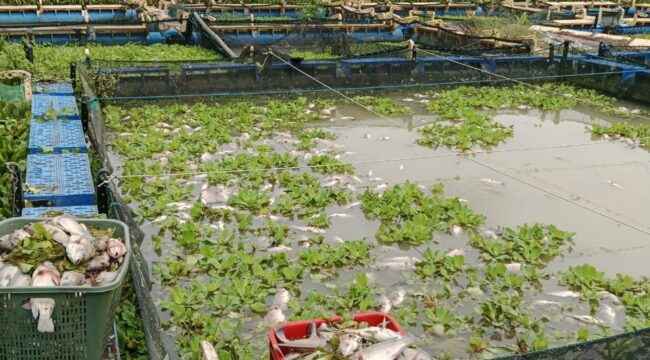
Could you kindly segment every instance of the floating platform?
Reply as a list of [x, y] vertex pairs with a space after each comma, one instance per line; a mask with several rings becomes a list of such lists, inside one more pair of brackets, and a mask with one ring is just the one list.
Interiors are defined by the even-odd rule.
[[90, 167], [88, 155], [84, 153], [79, 154], [69, 153], [67, 154], [29, 154], [27, 160], [26, 183], [24, 189], [24, 198], [36, 206], [59, 206], [94, 205], [94, 187]]
[[54, 207], [43, 207], [23, 208], [21, 216], [26, 217], [42, 217], [50, 213], [64, 213], [76, 217], [89, 217], [94, 216], [98, 214], [98, 210], [97, 206], [93, 205], [89, 205], [87, 206], [76, 206]]
[[83, 153], [87, 152], [87, 148], [82, 124], [80, 120], [56, 119], [58, 120], [39, 120], [39, 118], [32, 118], [30, 126], [30, 132], [28, 149], [30, 154], [47, 153]]

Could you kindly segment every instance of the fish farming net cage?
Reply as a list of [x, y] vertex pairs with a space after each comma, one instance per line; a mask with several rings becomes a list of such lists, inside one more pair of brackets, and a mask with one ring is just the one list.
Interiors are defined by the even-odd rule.
[[609, 59], [613, 61], [624, 63], [645, 68], [650, 68], [650, 46], [634, 46], [616, 45], [604, 43], [600, 43], [598, 53], [598, 57]]
[[[130, 268], [138, 300], [137, 308], [142, 321], [147, 344], [148, 358], [157, 360], [167, 358], [166, 336], [161, 327], [156, 307], [150, 295], [150, 283], [148, 271], [148, 265], [139, 248], [144, 236], [129, 206], [119, 194], [119, 190], [112, 182], [108, 182], [99, 194], [98, 203], [101, 212], [106, 213], [109, 217], [118, 219], [128, 224], [133, 238], [133, 258]], [[600, 360], [642, 360], [650, 358], [650, 328], [612, 336], [545, 350], [497, 358], [503, 360], [577, 360], [581, 359]], [[108, 154], [104, 121], [101, 108], [102, 102], [97, 98], [88, 82], [81, 75], [76, 85], [82, 89], [82, 117], [87, 122], [90, 141], [105, 170], [99, 174], [100, 180], [108, 180], [112, 172], [112, 167]]]

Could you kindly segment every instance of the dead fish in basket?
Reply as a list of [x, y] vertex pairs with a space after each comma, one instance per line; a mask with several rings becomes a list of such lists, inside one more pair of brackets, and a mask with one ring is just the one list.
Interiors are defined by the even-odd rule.
[[0, 287], [5, 287], [9, 285], [14, 278], [20, 274], [20, 270], [17, 266], [11, 265], [4, 265], [0, 270]]
[[374, 326], [361, 329], [351, 329], [343, 330], [344, 333], [355, 334], [360, 336], [364, 339], [369, 341], [378, 342], [382, 342], [384, 341], [398, 339], [402, 337], [400, 334], [390, 329], [381, 327]]
[[52, 237], [52, 239], [64, 246], [66, 246], [70, 240], [70, 236], [64, 231], [58, 227], [50, 224], [44, 223], [41, 224], [45, 229]]
[[8, 285], [10, 287], [29, 287], [31, 284], [31, 278], [29, 275], [23, 274], [17, 274]]
[[346, 357], [351, 355], [359, 348], [361, 341], [361, 337], [355, 334], [344, 334], [339, 337], [339, 344], [338, 351], [341, 355]]
[[398, 360], [431, 360], [431, 356], [429, 355], [425, 352], [419, 349], [407, 348], [400, 355], [397, 359]]
[[407, 336], [402, 338], [385, 341], [360, 350], [353, 355], [350, 359], [355, 360], [378, 360], [395, 359], [405, 349], [415, 342], [416, 338], [412, 335]]
[[325, 340], [318, 336], [316, 323], [313, 322], [309, 324], [308, 331], [309, 336], [303, 339], [291, 340], [287, 339], [284, 333], [284, 329], [280, 328], [276, 329], [276, 336], [281, 342], [278, 346], [282, 348], [289, 348], [297, 352], [312, 352], [316, 350], [326, 348], [328, 344]]
[[[54, 325], [51, 318], [55, 305], [55, 300], [51, 298], [31, 298], [30, 301], [32, 314], [34, 319], [38, 319], [38, 324], [37, 328], [39, 332], [54, 332]], [[61, 278], [59, 271], [54, 266], [51, 262], [45, 262], [36, 268], [32, 276], [32, 281], [31, 285], [34, 287], [40, 287], [59, 286]]]
[[69, 243], [66, 246], [66, 253], [68, 258], [73, 264], [78, 265], [85, 262], [89, 260], [94, 256], [95, 252], [95, 246], [88, 238], [81, 235], [76, 234], [72, 236], [71, 235]]
[[107, 252], [112, 258], [117, 259], [123, 256], [127, 253], [127, 248], [125, 244], [119, 240], [110, 238], [112, 239], [109, 239]]
[[66, 271], [61, 275], [61, 279], [60, 286], [81, 286], [85, 281], [85, 274], [79, 272], [71, 271]]
[[69, 234], [73, 235], [74, 234], [84, 235], [88, 234], [87, 229], [73, 218], [67, 215], [62, 215], [52, 219], [52, 224], [62, 229]]
[[17, 245], [21, 241], [31, 236], [30, 233], [22, 229], [17, 229], [11, 233], [4, 235], [0, 237], [0, 251], [4, 251], [8, 252], [13, 250]]
[[[86, 270], [91, 271], [101, 271], [106, 269], [110, 266], [110, 262], [111, 258], [106, 252], [102, 252], [94, 257], [88, 262], [86, 266]], [[65, 277], [66, 272], [62, 275]]]

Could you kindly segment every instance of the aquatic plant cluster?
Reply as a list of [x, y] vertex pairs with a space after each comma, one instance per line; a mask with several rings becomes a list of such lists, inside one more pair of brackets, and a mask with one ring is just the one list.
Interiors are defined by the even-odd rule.
[[[165, 314], [164, 330], [178, 339], [178, 351], [183, 358], [198, 358], [200, 339], [215, 344], [220, 359], [256, 359], [268, 357], [266, 333], [269, 327], [287, 321], [378, 310], [393, 314], [408, 333], [418, 336], [418, 347], [439, 358], [492, 356], [505, 353], [522, 353], [628, 330], [650, 326], [650, 285], [622, 274], [610, 280], [590, 265], [575, 266], [556, 274], [548, 270], [549, 263], [571, 251], [573, 234], [549, 224], [529, 224], [495, 229], [486, 226], [486, 216], [473, 211], [464, 199], [446, 195], [441, 183], [429, 188], [410, 182], [390, 186], [355, 171], [335, 133], [314, 127], [335, 114], [333, 101], [296, 98], [259, 102], [220, 102], [216, 107], [201, 103], [163, 106], [105, 107], [105, 116], [110, 132], [110, 145], [123, 161], [120, 189], [143, 223], [156, 229], [150, 245], [157, 253], [153, 269], [162, 298], [160, 308]], [[481, 95], [466, 87], [438, 93], [428, 108], [445, 119], [458, 120], [475, 114], [491, 127], [490, 110], [523, 105], [555, 110], [575, 106], [572, 96], [582, 89], [560, 88], [567, 97], [553, 98], [518, 88], [481, 88]], [[376, 230], [375, 237], [344, 239], [331, 230], [341, 223]], [[383, 104], [388, 100], [365, 97], [361, 101], [384, 113], [405, 113]], [[478, 140], [437, 144], [469, 150]], [[402, 279], [398, 288], [383, 288], [383, 277]], [[609, 101], [589, 92], [588, 97], [603, 102]], [[438, 245], [444, 240], [453, 242], [454, 248]], [[443, 106], [453, 100], [457, 107]]]

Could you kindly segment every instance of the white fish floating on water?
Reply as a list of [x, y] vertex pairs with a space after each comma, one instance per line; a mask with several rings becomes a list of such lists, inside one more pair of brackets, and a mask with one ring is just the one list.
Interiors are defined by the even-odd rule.
[[201, 163], [206, 163], [211, 161], [215, 159], [216, 156], [213, 154], [208, 153], [210, 152], [205, 152], [201, 155], [200, 160]]
[[392, 139], [388, 136], [382, 136], [378, 138], [378, 140], [385, 141]]
[[272, 305], [281, 309], [286, 309], [288, 303], [290, 299], [290, 295], [288, 291], [282, 288], [277, 291], [272, 300]]
[[451, 234], [455, 237], [459, 237], [463, 235], [464, 234], [464, 230], [461, 226], [457, 225], [453, 225], [451, 230]]
[[520, 263], [509, 263], [505, 265], [506, 267], [507, 272], [513, 273], [517, 273], [521, 271], [521, 268], [522, 264]]
[[565, 290], [567, 291], [557, 291], [549, 292], [548, 295], [557, 297], [566, 298], [578, 298], [580, 297], [580, 293], [573, 291]]
[[490, 178], [483, 178], [478, 181], [489, 184], [494, 185], [504, 185], [504, 183]]
[[355, 175], [349, 175], [349, 179], [353, 181], [354, 183], [361, 184], [363, 182], [362, 179]]
[[400, 307], [403, 303], [406, 298], [406, 292], [402, 289], [397, 289], [390, 294], [389, 297], [390, 302], [393, 307]]
[[231, 206], [225, 205], [211, 205], [210, 208], [214, 210], [220, 210], [231, 211], [235, 211], [235, 208]]
[[426, 98], [427, 96], [423, 94], [415, 93], [414, 96], [418, 98]]
[[358, 202], [353, 202], [343, 207], [346, 209], [350, 209], [354, 207], [360, 206], [361, 204], [361, 202], [357, 201]]
[[590, 315], [572, 315], [572, 319], [573, 318], [578, 321], [588, 324], [599, 325], [605, 325], [605, 322], [601, 319], [597, 317]]
[[271, 253], [275, 253], [288, 252], [292, 251], [292, 248], [285, 245], [281, 245], [277, 246], [266, 249], [267, 252]]
[[273, 327], [280, 324], [285, 322], [286, 318], [286, 317], [281, 309], [277, 307], [271, 307], [267, 313], [264, 318], [264, 320], [267, 326], [272, 327]]
[[452, 257], [457, 256], [462, 256], [465, 254], [465, 250], [461, 248], [456, 248], [446, 253], [446, 256]]
[[415, 100], [411, 98], [405, 98], [403, 99], [401, 100], [403, 101], [408, 102], [412, 102]]
[[384, 181], [384, 178], [378, 177], [371, 177], [367, 179], [368, 181], [373, 182], [379, 182]]
[[226, 203], [230, 197], [230, 193], [226, 187], [221, 185], [212, 187], [209, 187], [206, 183], [201, 190], [201, 201], [203, 204], [208, 206], [217, 203]]
[[598, 291], [597, 294], [601, 300], [606, 300], [610, 301], [615, 304], [619, 304], [620, 303], [620, 299], [615, 295], [607, 291]]
[[379, 191], [384, 190], [388, 188], [388, 184], [387, 183], [383, 183], [381, 184], [380, 184], [375, 187], [375, 191]]
[[494, 240], [498, 239], [498, 238], [497, 234], [493, 231], [488, 229], [481, 229], [480, 231], [481, 235], [485, 238]]
[[414, 257], [392, 257], [394, 258], [389, 258], [377, 263], [376, 267], [380, 269], [386, 269], [394, 271], [411, 271], [415, 270], [417, 264], [420, 260]]
[[614, 187], [619, 189], [623, 189], [623, 187], [615, 182], [611, 180], [607, 180], [606, 183]]
[[541, 299], [537, 300], [536, 300], [532, 303], [535, 305], [539, 305], [546, 306], [550, 305], [557, 306], [561, 306], [561, 304], [559, 302]]
[[387, 297], [383, 296], [382, 297], [380, 300], [380, 312], [385, 313], [389, 313], [392, 308], [392, 306], [391, 302]]
[[291, 227], [296, 230], [299, 231], [304, 232], [308, 232], [316, 234], [324, 234], [326, 231], [322, 229], [310, 226], [302, 226], [292, 225]]
[[339, 119], [345, 121], [351, 120], [354, 120], [354, 117], [350, 116], [344, 116]]
[[[55, 300], [51, 298], [31, 298], [30, 301], [32, 316], [38, 320], [37, 330], [40, 332], [54, 332], [54, 324], [51, 318], [55, 305]], [[45, 262], [37, 267], [32, 276], [31, 287], [43, 287], [58, 286], [60, 285], [61, 275], [51, 262]]]
[[171, 202], [167, 204], [166, 207], [175, 208], [175, 210], [180, 211], [185, 211], [190, 209], [194, 206], [193, 205], [185, 202]]
[[366, 139], [371, 139], [372, 137], [373, 136], [369, 133], [364, 133], [363, 138]]
[[398, 168], [400, 169], [398, 170], [404, 170], [404, 165], [403, 164], [399, 164]]
[[335, 213], [328, 216], [330, 218], [352, 218], [353, 216], [349, 214], [343, 213]]
[[419, 103], [426, 104], [430, 102], [430, 100], [424, 99], [423, 99], [419, 101]]
[[66, 271], [61, 275], [60, 286], [81, 286], [85, 281], [85, 274], [79, 272], [71, 271]]

